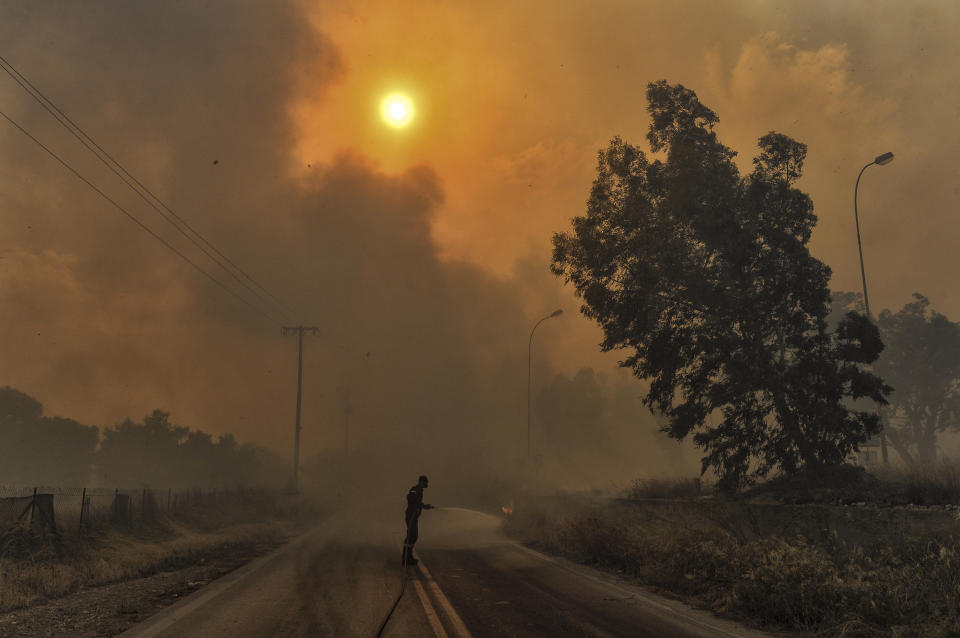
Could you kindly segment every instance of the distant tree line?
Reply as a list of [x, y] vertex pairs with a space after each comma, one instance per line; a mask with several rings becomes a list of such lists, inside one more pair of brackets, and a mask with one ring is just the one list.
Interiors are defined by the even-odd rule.
[[[893, 389], [887, 408], [883, 411], [884, 431], [891, 446], [906, 465], [917, 466], [928, 464], [936, 460], [939, 447], [938, 438], [946, 432], [960, 432], [960, 324], [932, 309], [930, 300], [920, 293], [914, 293], [913, 300], [898, 311], [884, 310], [878, 315], [877, 322], [885, 348], [873, 368]], [[861, 293], [835, 292], [833, 301], [835, 317], [851, 310], [863, 312], [863, 300]]]
[[946, 316], [931, 309], [929, 300], [921, 294], [914, 294], [914, 300], [895, 313], [886, 309], [878, 316], [878, 325], [886, 348], [874, 368], [893, 388], [889, 408], [884, 412], [885, 430], [891, 445], [908, 465], [928, 464], [936, 459], [938, 434], [960, 431], [960, 324], [949, 320]]
[[239, 444], [231, 434], [214, 437], [204, 432], [172, 423], [169, 413], [156, 409], [137, 423], [129, 419], [101, 431], [95, 426], [84, 425], [68, 418], [44, 416], [42, 404], [35, 398], [9, 386], [0, 388], [0, 484], [37, 485], [58, 487], [82, 485], [176, 487], [234, 487], [275, 482], [288, 474], [280, 460], [262, 448], [249, 444]]
[[71, 419], [44, 416], [42, 404], [34, 398], [11, 387], [2, 387], [0, 391], [0, 483], [76, 484], [76, 480], [89, 474], [98, 442], [99, 434], [98, 428], [81, 424]]

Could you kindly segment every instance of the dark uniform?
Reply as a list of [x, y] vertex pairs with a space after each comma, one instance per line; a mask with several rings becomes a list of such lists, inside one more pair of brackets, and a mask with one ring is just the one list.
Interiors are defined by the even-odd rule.
[[423, 489], [429, 486], [427, 476], [420, 476], [417, 484], [410, 488], [406, 496], [407, 502], [405, 513], [406, 536], [404, 541], [403, 556], [403, 563], [407, 565], [417, 565], [417, 560], [413, 558], [413, 548], [418, 539], [419, 533], [419, 518], [423, 509], [432, 509], [432, 506], [423, 502]]

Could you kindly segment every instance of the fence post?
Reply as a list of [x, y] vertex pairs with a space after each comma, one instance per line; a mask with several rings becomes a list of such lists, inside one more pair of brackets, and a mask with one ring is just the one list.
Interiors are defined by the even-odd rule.
[[84, 513], [86, 502], [86, 487], [84, 487], [82, 492], [81, 503], [80, 517], [79, 530], [80, 535], [83, 533]]

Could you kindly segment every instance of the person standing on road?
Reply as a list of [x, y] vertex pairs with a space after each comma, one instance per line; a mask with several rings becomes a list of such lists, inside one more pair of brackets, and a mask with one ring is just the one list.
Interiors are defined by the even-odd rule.
[[410, 488], [406, 496], [407, 502], [405, 513], [406, 535], [404, 542], [402, 561], [403, 565], [415, 565], [419, 562], [413, 557], [413, 548], [418, 539], [419, 531], [419, 518], [423, 509], [433, 509], [432, 505], [423, 502], [423, 490], [428, 487], [428, 477], [421, 474], [417, 484]]

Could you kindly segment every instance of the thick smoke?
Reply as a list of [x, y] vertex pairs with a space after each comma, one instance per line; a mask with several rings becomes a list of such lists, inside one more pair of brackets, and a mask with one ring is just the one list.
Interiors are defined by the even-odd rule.
[[[941, 3], [848, 3], [811, 10], [791, 3], [690, 4], [608, 3], [563, 7], [521, 3], [392, 4], [357, 0], [316, 5], [294, 2], [23, 2], [0, 7], [0, 51], [171, 206], [296, 311], [285, 323], [316, 324], [321, 334], [305, 341], [304, 456], [344, 446], [348, 418], [351, 449], [398, 459], [411, 468], [508, 466], [525, 454], [526, 346], [531, 324], [558, 306], [567, 313], [537, 330], [533, 383], [542, 390], [560, 373], [572, 380], [583, 366], [612, 376], [616, 354], [597, 355], [597, 328], [576, 315], [576, 301], [547, 270], [550, 236], [583, 211], [597, 151], [614, 135], [641, 143], [647, 127], [643, 92], [646, 82], [663, 78], [692, 87], [721, 117], [720, 134], [748, 164], [756, 138], [774, 128], [811, 145], [803, 187], [811, 193], [820, 219], [812, 249], [833, 268], [837, 289], [859, 288], [852, 214], [852, 183], [861, 165], [887, 149], [898, 154], [892, 166], [868, 170], [860, 191], [872, 306], [898, 308], [920, 289], [951, 318], [959, 313], [948, 261], [956, 251], [955, 129], [957, 8]], [[0, 320], [6, 329], [0, 350], [1, 381], [42, 400], [44, 412], [106, 427], [161, 407], [178, 423], [267, 445], [288, 455], [292, 447], [296, 342], [176, 259], [4, 122], [0, 124]], [[143, 219], [188, 250], [158, 217], [91, 158], [6, 76], [0, 76], [0, 107]], [[387, 137], [369, 102], [395, 79], [420, 81], [416, 135]], [[615, 446], [642, 471], [662, 455], [648, 435], [657, 426], [642, 410], [637, 416], [637, 438]], [[695, 473], [697, 465], [678, 461], [682, 472]]]
[[[8, 7], [0, 41], [14, 44], [3, 54], [179, 213], [294, 309], [285, 322], [319, 326], [319, 336], [304, 338], [304, 457], [349, 443], [356, 457], [413, 476], [422, 471], [477, 475], [510, 472], [525, 451], [526, 340], [532, 313], [553, 310], [558, 296], [544, 259], [532, 269], [548, 291], [529, 295], [516, 279], [497, 278], [476, 266], [441, 258], [432, 225], [445, 201], [445, 185], [430, 164], [385, 174], [372, 160], [349, 150], [309, 167], [292, 164], [297, 132], [289, 111], [305, 81], [320, 98], [346, 72], [336, 49], [308, 26], [297, 6], [275, 3], [156, 5], [105, 3]], [[130, 223], [9, 126], [1, 127], [3, 178], [0, 182], [4, 231], [0, 314], [10, 330], [2, 354], [4, 381], [40, 399], [49, 414], [63, 414], [106, 427], [162, 407], [177, 423], [254, 442], [288, 453], [292, 446], [296, 340], [224, 293]], [[83, 151], [8, 79], [2, 81], [3, 108], [134, 213], [206, 267], [208, 263]], [[546, 382], [550, 357], [545, 345], [534, 372]], [[537, 338], [557, 341], [548, 324]]]

